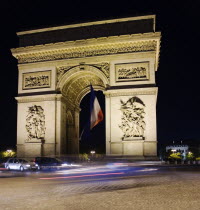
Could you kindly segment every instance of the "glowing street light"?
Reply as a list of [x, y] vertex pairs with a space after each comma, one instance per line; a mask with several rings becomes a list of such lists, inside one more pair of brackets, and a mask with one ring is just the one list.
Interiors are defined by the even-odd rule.
[[95, 154], [95, 151], [94, 152], [93, 150], [89, 152], [93, 155]]
[[12, 153], [12, 150], [8, 149], [7, 151], [8, 153]]

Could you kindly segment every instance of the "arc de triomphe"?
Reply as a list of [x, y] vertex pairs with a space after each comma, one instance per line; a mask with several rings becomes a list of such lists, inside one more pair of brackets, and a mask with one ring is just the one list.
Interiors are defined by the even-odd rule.
[[79, 153], [79, 121], [80, 103], [83, 97], [90, 91], [89, 86], [91, 82], [95, 90], [102, 90], [105, 96], [106, 142], [106, 155], [157, 156], [156, 115], [157, 88], [155, 82], [155, 72], [158, 66], [161, 33], [155, 31], [155, 15], [144, 16], [85, 23], [18, 32], [19, 42], [19, 48], [12, 49], [12, 55], [18, 59], [19, 80], [18, 78], [18, 95], [16, 99], [18, 103], [17, 138], [17, 152], [18, 156], [28, 157], [52, 155], [71, 154], [75, 154]]

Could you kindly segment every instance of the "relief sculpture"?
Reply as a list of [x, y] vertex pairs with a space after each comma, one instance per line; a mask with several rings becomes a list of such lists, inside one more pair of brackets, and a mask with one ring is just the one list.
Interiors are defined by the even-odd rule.
[[141, 80], [147, 80], [148, 78], [148, 74], [149, 62], [143, 62], [141, 63], [133, 63], [121, 64], [117, 64], [115, 65], [116, 73], [116, 81], [124, 81]]
[[28, 115], [26, 117], [26, 129], [28, 133], [28, 141], [35, 139], [38, 140], [43, 140], [45, 135], [45, 117], [43, 108], [41, 106], [37, 106], [35, 105], [31, 107], [29, 107], [28, 111]]
[[130, 68], [128, 69], [122, 68], [118, 70], [118, 75], [119, 75], [118, 79], [125, 79], [140, 78], [145, 78], [146, 76], [146, 68], [142, 67], [138, 67], [134, 68]]
[[51, 72], [49, 71], [42, 71], [44, 72], [39, 72], [27, 73], [23, 74], [23, 88], [25, 91], [25, 89], [42, 88], [50, 87], [50, 80]]
[[121, 99], [121, 109], [120, 109], [122, 112], [121, 125], [119, 125], [119, 128], [122, 130], [123, 134], [122, 140], [134, 139], [136, 137], [140, 137], [144, 138], [145, 125], [146, 125], [144, 120], [145, 114], [145, 110], [144, 112], [145, 105], [142, 101], [142, 100], [137, 97], [131, 97], [127, 102], [123, 102]]
[[40, 75], [42, 76], [30, 76], [26, 78], [25, 79], [25, 87], [29, 87], [40, 86], [44, 86], [49, 85], [49, 77], [44, 75]]

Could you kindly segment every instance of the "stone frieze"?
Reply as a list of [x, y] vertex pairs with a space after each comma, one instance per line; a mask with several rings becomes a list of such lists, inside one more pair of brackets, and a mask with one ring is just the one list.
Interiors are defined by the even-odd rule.
[[115, 64], [116, 80], [116, 82], [130, 81], [137, 80], [147, 80], [149, 76], [149, 62], [137, 62], [135, 63], [131, 63], [119, 64]]
[[23, 76], [23, 84], [22, 86], [23, 90], [30, 89], [41, 88], [45, 88], [50, 87], [51, 79], [51, 71], [44, 71], [40, 72], [37, 72], [25, 73], [21, 76]]
[[110, 43], [106, 44], [96, 45], [77, 47], [68, 48], [64, 49], [52, 50], [36, 52], [21, 54], [16, 54], [16, 58], [17, 58], [19, 63], [31, 63], [44, 61], [48, 61], [66, 59], [79, 58], [96, 56], [105, 55], [109, 55], [123, 53], [141, 52], [152, 51], [156, 51], [157, 43], [157, 41], [153, 40], [149, 40], [147, 41], [128, 42], [116, 43]]

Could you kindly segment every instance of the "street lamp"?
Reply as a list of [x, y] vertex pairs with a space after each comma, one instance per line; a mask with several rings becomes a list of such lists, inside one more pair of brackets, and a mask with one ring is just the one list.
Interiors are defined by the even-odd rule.
[[92, 158], [93, 159], [95, 152], [93, 149], [92, 151], [90, 151]]
[[94, 152], [93, 150], [89, 152], [93, 155], [95, 154], [95, 151]]
[[12, 150], [8, 149], [7, 151], [8, 153], [12, 153]]

